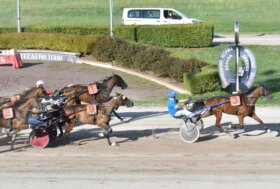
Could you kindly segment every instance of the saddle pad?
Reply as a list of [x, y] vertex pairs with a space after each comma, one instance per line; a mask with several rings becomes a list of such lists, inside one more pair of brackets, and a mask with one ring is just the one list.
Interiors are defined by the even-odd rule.
[[241, 104], [240, 97], [241, 96], [235, 95], [233, 96], [231, 96], [230, 99], [231, 106], [239, 106]]
[[10, 119], [14, 117], [13, 109], [11, 108], [6, 108], [2, 110], [2, 112], [4, 119]]
[[88, 104], [87, 107], [87, 113], [90, 115], [96, 115], [97, 113], [97, 105], [92, 104]]
[[97, 85], [95, 84], [91, 85], [90, 86], [89, 84], [88, 89], [89, 94], [96, 94], [98, 91]]

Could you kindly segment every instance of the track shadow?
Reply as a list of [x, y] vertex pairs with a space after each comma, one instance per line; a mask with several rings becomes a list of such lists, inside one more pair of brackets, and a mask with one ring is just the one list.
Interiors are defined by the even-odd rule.
[[23, 66], [20, 68], [23, 69], [28, 68], [34, 66], [42, 64], [45, 64], [42, 62], [38, 62], [40, 63], [23, 63]]
[[14, 150], [11, 150], [11, 137], [1, 136], [0, 141], [0, 147], [5, 147], [5, 149], [1, 150], [0, 149], [0, 154], [2, 153], [15, 152], [19, 152], [26, 151], [26, 149], [31, 148], [30, 144], [28, 142], [28, 136], [27, 138], [26, 134], [19, 133], [15, 141], [14, 146]]
[[[237, 138], [241, 136], [239, 135], [245, 136], [249, 136], [247, 137], [254, 136], [260, 136], [266, 134], [268, 134], [267, 133], [263, 127], [259, 124], [248, 125], [244, 125], [244, 129], [243, 130], [239, 129], [239, 124], [233, 124], [230, 122], [226, 122], [221, 125], [224, 129], [228, 129], [229, 133], [236, 134], [235, 137]], [[280, 123], [266, 123], [266, 124], [272, 132], [277, 132], [276, 138], [280, 136]], [[211, 126], [206, 128], [202, 131], [206, 132], [213, 133], [213, 136], [215, 136], [215, 134], [220, 134], [220, 132], [218, 132], [218, 128], [215, 126]], [[228, 125], [230, 125], [236, 128], [238, 129], [230, 129], [229, 130]], [[252, 133], [253, 131], [259, 131], [253, 134]], [[208, 137], [205, 137], [205, 139], [203, 141], [207, 140]], [[211, 135], [209, 139], [211, 139], [212, 136]]]
[[[118, 144], [136, 141], [142, 138], [148, 137], [159, 138], [159, 135], [174, 132], [178, 132], [178, 129], [172, 129], [167, 128], [163, 129], [153, 129], [137, 130], [117, 131], [113, 131], [110, 135], [112, 142], [117, 142]], [[107, 138], [103, 137], [99, 137], [98, 134], [100, 130], [99, 128], [94, 128], [90, 129], [82, 129], [71, 133], [70, 138], [71, 142], [74, 144], [82, 145], [88, 143], [86, 142], [94, 141], [102, 139], [105, 143]], [[61, 145], [68, 144], [66, 139], [65, 138], [61, 138], [61, 139], [54, 141], [50, 147], [56, 147]], [[117, 141], [112, 141], [115, 140]]]
[[[152, 111], [150, 112], [120, 112], [122, 113], [117, 112], [120, 116], [120, 117], [124, 118], [128, 117], [130, 118], [125, 120], [125, 121], [117, 123], [111, 124], [110, 125], [110, 126], [114, 126], [122, 124], [126, 122], [131, 122], [147, 118], [156, 117], [164, 115], [167, 115], [168, 113], [168, 111]], [[111, 116], [114, 117], [116, 116]]]

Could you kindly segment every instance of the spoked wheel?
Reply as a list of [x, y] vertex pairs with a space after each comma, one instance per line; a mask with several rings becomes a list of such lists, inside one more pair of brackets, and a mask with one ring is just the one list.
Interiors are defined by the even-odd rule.
[[190, 118], [192, 119], [188, 119], [187, 122], [188, 123], [194, 123], [198, 128], [200, 132], [203, 130], [204, 126], [204, 124], [201, 118]]
[[44, 148], [49, 144], [50, 138], [48, 133], [43, 128], [39, 128], [34, 130], [30, 133], [29, 140], [31, 145], [35, 148]]
[[187, 143], [192, 143], [196, 142], [199, 137], [200, 133], [200, 131], [197, 125], [193, 123], [186, 121], [188, 122], [183, 122], [185, 123], [181, 125], [180, 129], [179, 133], [180, 131], [180, 136], [183, 141]]

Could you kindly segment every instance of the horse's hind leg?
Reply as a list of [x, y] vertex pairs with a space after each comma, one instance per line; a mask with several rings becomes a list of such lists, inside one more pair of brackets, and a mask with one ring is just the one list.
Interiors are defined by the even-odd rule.
[[72, 120], [68, 121], [66, 121], [65, 124], [66, 126], [65, 137], [69, 144], [71, 144], [71, 141], [69, 137], [70, 133], [72, 130], [74, 126], [74, 124]]
[[251, 117], [255, 120], [257, 121], [262, 125], [266, 132], [270, 132], [270, 128], [269, 130], [268, 126], [266, 126], [260, 118], [254, 113], [253, 113]]
[[17, 134], [16, 132], [15, 134], [13, 130], [11, 133], [12, 138], [11, 141], [11, 150], [14, 150], [14, 145]]

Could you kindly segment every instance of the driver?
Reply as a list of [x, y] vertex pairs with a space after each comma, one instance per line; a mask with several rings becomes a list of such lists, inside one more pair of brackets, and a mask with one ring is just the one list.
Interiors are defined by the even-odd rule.
[[192, 112], [188, 111], [187, 109], [183, 109], [183, 106], [186, 104], [190, 103], [191, 99], [192, 98], [178, 100], [177, 98], [176, 100], [177, 93], [174, 91], [172, 91], [168, 93], [168, 98], [167, 105], [169, 114], [174, 117], [187, 116], [189, 117]]
[[[36, 87], [40, 87], [44, 88], [44, 82], [42, 80], [38, 80], [36, 83]], [[50, 90], [46, 90], [47, 94], [50, 95], [54, 93], [54, 91]]]

